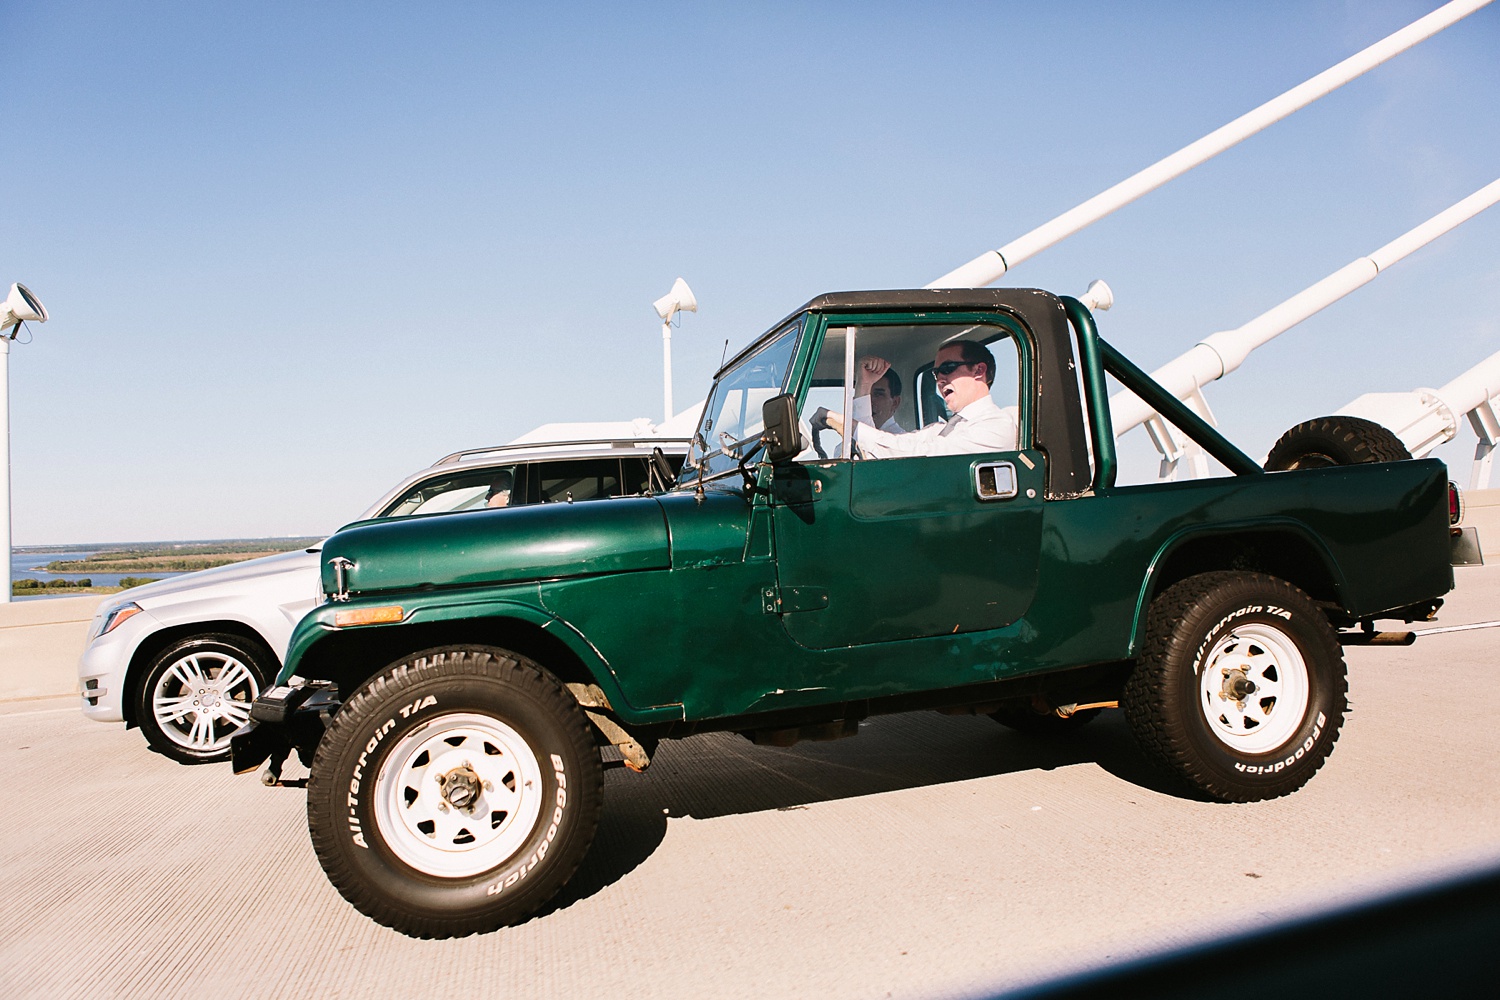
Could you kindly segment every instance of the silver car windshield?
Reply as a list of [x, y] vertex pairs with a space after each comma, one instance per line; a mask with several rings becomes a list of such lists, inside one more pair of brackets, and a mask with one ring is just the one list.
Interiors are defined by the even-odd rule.
[[711, 391], [680, 478], [679, 485], [714, 476], [735, 468], [741, 458], [758, 440], [763, 429], [762, 406], [765, 401], [784, 392], [801, 325], [798, 321], [720, 377]]

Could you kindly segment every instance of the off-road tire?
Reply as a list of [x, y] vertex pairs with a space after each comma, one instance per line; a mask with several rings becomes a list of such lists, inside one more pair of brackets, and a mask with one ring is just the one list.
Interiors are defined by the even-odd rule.
[[1259, 573], [1213, 572], [1190, 577], [1172, 586], [1151, 604], [1142, 652], [1122, 694], [1121, 705], [1133, 734], [1146, 755], [1203, 796], [1225, 802], [1247, 802], [1283, 796], [1301, 788], [1323, 764], [1335, 744], [1347, 707], [1346, 667], [1328, 620], [1302, 591], [1285, 581]]
[[[484, 932], [523, 920], [548, 901], [575, 872], [596, 833], [602, 797], [602, 767], [590, 726], [575, 700], [552, 675], [524, 656], [493, 647], [456, 646], [424, 651], [394, 665], [361, 686], [331, 719], [313, 758], [308, 787], [308, 823], [316, 854], [330, 881], [353, 906], [376, 921], [413, 937], [442, 938]], [[467, 809], [450, 796], [448, 783], [454, 776], [480, 792]]]
[[241, 636], [221, 632], [183, 637], [157, 653], [147, 664], [132, 692], [134, 718], [152, 749], [182, 764], [200, 764], [229, 760], [229, 735], [249, 719], [250, 706], [279, 667], [275, 656], [264, 645]]
[[1271, 449], [1265, 464], [1266, 471], [1279, 471], [1405, 460], [1412, 458], [1407, 448], [1395, 434], [1380, 424], [1356, 417], [1335, 415], [1314, 419], [1298, 424], [1283, 434]]

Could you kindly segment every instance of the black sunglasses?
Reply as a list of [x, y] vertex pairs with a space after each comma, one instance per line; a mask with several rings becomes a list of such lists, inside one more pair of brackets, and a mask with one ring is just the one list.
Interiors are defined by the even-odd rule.
[[932, 370], [935, 375], [942, 376], [949, 376], [961, 368], [970, 366], [975, 363], [956, 361], [950, 361], [935, 366]]

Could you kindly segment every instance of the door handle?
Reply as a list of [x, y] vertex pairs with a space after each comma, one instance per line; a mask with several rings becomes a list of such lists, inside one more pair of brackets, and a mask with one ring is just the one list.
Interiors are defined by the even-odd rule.
[[978, 463], [974, 466], [975, 488], [976, 497], [982, 501], [1000, 500], [1015, 497], [1018, 492], [1018, 482], [1015, 466], [1008, 461]]

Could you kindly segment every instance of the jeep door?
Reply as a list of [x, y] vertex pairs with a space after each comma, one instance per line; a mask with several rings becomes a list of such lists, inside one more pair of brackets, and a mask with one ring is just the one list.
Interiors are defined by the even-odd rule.
[[[1042, 525], [1043, 455], [1030, 450], [871, 459], [843, 457], [850, 450], [848, 436], [819, 432], [823, 455], [810, 446], [795, 464], [774, 469], [771, 495], [782, 623], [789, 636], [803, 648], [826, 650], [993, 630], [1015, 625], [1030, 605], [1036, 586]], [[992, 399], [1016, 418], [1020, 443], [1028, 441], [1029, 420], [1019, 383], [1029, 374], [1028, 340], [1011, 331], [1008, 318], [959, 316], [894, 318], [882, 316], [828, 327], [816, 359], [805, 374], [802, 413], [806, 431], [811, 431], [819, 407], [885, 423], [890, 431], [912, 432], [941, 420], [942, 409], [934, 388], [931, 362], [939, 345], [962, 339], [985, 343], [997, 360]], [[890, 691], [913, 690], [989, 679], [998, 665], [949, 662], [953, 658], [935, 655], [904, 663], [887, 677], [864, 677], [868, 685]], [[856, 364], [871, 355], [891, 362], [901, 389], [891, 416], [875, 415], [856, 398]], [[893, 662], [890, 656], [876, 656], [870, 664]]]

